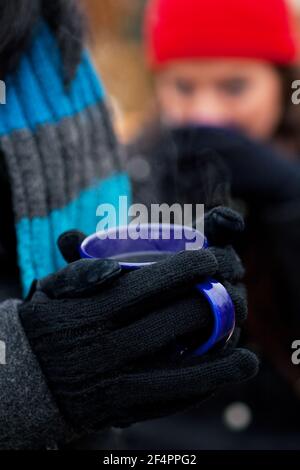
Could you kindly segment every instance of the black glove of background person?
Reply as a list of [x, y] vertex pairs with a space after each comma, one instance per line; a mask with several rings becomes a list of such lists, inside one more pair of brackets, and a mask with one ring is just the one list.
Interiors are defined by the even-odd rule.
[[[300, 163], [289, 160], [272, 147], [253, 140], [236, 131], [228, 129], [208, 127], [186, 127], [171, 130], [165, 134], [165, 138], [173, 142], [173, 149], [177, 156], [178, 174], [183, 176], [181, 182], [181, 188], [185, 181], [188, 186], [185, 193], [184, 188], [181, 189], [183, 198], [188, 195], [199, 202], [204, 200], [202, 196], [197, 198], [197, 191], [203, 191], [204, 181], [199, 188], [199, 180], [207, 160], [214, 163], [215, 168], [222, 169], [224, 179], [224, 165], [227, 169], [233, 195], [256, 205], [263, 209], [271, 205], [286, 203], [296, 200], [300, 201]], [[210, 177], [205, 175], [206, 181]], [[209, 152], [204, 150], [209, 148]]]
[[[210, 324], [211, 314], [207, 301], [194, 291], [193, 285], [211, 275], [224, 283], [231, 295], [235, 305], [238, 325], [246, 316], [246, 303], [244, 293], [239, 283], [243, 270], [233, 250], [220, 247], [194, 252], [182, 252], [156, 264], [128, 273], [121, 273], [118, 264], [112, 260], [81, 260], [73, 262], [61, 271], [37, 282], [31, 293], [31, 298], [19, 307], [20, 318], [31, 345], [39, 361], [54, 397], [66, 421], [78, 435], [112, 425], [123, 426], [142, 420], [167, 415], [198, 403], [219, 388], [248, 379], [257, 373], [257, 357], [248, 351], [228, 347], [200, 358], [182, 357], [176, 353], [175, 346], [183, 335], [198, 330], [200, 343]], [[60, 247], [69, 260], [72, 253], [76, 255], [80, 234], [73, 232], [60, 237]], [[231, 217], [225, 210], [225, 215], [212, 215], [208, 226], [220, 225], [228, 238], [228, 221]], [[233, 214], [232, 222], [235, 232], [242, 221]]]

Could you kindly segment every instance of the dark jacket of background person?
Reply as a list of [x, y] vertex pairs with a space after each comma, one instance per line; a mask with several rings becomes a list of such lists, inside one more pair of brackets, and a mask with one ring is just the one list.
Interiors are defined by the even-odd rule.
[[[201, 129], [199, 139], [195, 129], [169, 130], [154, 124], [143, 132], [127, 149], [127, 168], [133, 183], [134, 201], [148, 206], [152, 203], [204, 203], [209, 208], [228, 200], [230, 186], [232, 195], [231, 204], [243, 211], [246, 218], [246, 233], [236, 247], [246, 266], [246, 282], [248, 290], [249, 314], [246, 331], [241, 340], [263, 355], [262, 368], [258, 377], [245, 387], [241, 387], [209, 403], [206, 417], [189, 417], [177, 422], [178, 429], [182, 429], [181, 438], [186, 443], [185, 438], [199, 448], [246, 448], [298, 448], [300, 407], [299, 398], [299, 368], [291, 362], [292, 342], [300, 337], [300, 290], [299, 277], [300, 255], [300, 167], [297, 161], [292, 163], [271, 147], [258, 144], [237, 133], [219, 129]], [[230, 436], [235, 426], [226, 426], [223, 418], [228, 406], [236, 402], [244, 402], [250, 409], [251, 418], [241, 434], [230, 444]], [[215, 438], [204, 433], [208, 422], [215, 424]], [[203, 432], [208, 439], [200, 442], [190, 436], [195, 433], [200, 437]], [[208, 147], [214, 149], [217, 153], [201, 153]], [[151, 434], [151, 428], [140, 431], [146, 435]], [[283, 438], [281, 432], [283, 427], [287, 436]], [[170, 421], [170, 429], [176, 424]], [[163, 425], [168, 429], [168, 422]]]

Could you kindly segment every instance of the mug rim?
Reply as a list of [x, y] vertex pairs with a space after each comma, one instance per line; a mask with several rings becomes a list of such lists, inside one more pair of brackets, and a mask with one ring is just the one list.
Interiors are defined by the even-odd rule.
[[[130, 230], [130, 225], [120, 225], [122, 226], [113, 227], [107, 230], [98, 231], [92, 234], [84, 239], [80, 246], [80, 251], [81, 255], [85, 258], [95, 259], [95, 257], [90, 254], [87, 249], [89, 243], [93, 242], [96, 238], [101, 240], [97, 234], [105, 234], [109, 240], [109, 234], [115, 234], [124, 230]], [[144, 224], [137, 224], [135, 227], [145, 228], [152, 227], [159, 229], [160, 228], [162, 229], [171, 227], [175, 229], [180, 229], [184, 231], [198, 235], [203, 238], [203, 244], [202, 248], [207, 247], [207, 240], [204, 234], [195, 228], [190, 227], [186, 225], [175, 224], [157, 223], [148, 223]], [[126, 262], [118, 261], [119, 265], [123, 268], [138, 268], [148, 266], [156, 263], [158, 261], [144, 262]], [[160, 253], [165, 253], [169, 255], [178, 253], [174, 251], [165, 251], [161, 251]]]

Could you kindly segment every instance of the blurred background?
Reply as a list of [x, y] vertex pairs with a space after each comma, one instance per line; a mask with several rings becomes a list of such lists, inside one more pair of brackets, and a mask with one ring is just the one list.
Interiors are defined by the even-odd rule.
[[141, 34], [141, 23], [142, 15], [145, 4], [145, 0], [97, 0], [82, 0], [90, 22], [91, 35], [90, 42], [96, 65], [101, 74], [107, 90], [111, 97], [115, 113], [117, 130], [121, 137], [126, 140], [132, 136], [139, 127], [139, 123], [151, 96], [151, 80], [147, 73], [142, 55]]
[[[90, 43], [96, 65], [101, 74], [107, 90], [111, 97], [115, 112], [116, 126], [119, 135], [123, 140], [128, 141], [138, 132], [144, 119], [145, 111], [149, 109], [152, 95], [151, 90], [151, 78], [146, 69], [143, 57], [142, 38], [142, 15], [146, 0], [96, 0], [81, 0], [89, 18], [91, 34]], [[296, 14], [296, 19], [299, 32], [299, 42], [300, 40], [300, 0], [289, 0]]]

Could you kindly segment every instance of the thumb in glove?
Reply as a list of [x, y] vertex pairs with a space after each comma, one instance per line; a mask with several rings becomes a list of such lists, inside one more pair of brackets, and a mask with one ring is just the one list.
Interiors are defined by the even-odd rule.
[[[117, 262], [113, 260], [103, 260], [85, 259], [70, 263], [68, 266], [62, 269], [54, 275], [50, 275], [36, 282], [36, 290], [44, 293], [50, 299], [78, 298], [92, 295], [98, 291], [104, 284], [118, 276], [121, 272], [121, 268]], [[35, 293], [31, 291], [32, 296]]]
[[209, 211], [205, 216], [204, 223], [205, 221], [205, 234], [210, 245], [217, 246], [223, 246], [233, 244], [238, 239], [245, 228], [245, 224], [242, 216], [237, 212], [228, 207], [219, 206]]
[[87, 236], [83, 232], [76, 230], [70, 230], [61, 234], [57, 241], [58, 247], [62, 255], [66, 262], [71, 263], [80, 259], [81, 258], [79, 249], [81, 244]]

